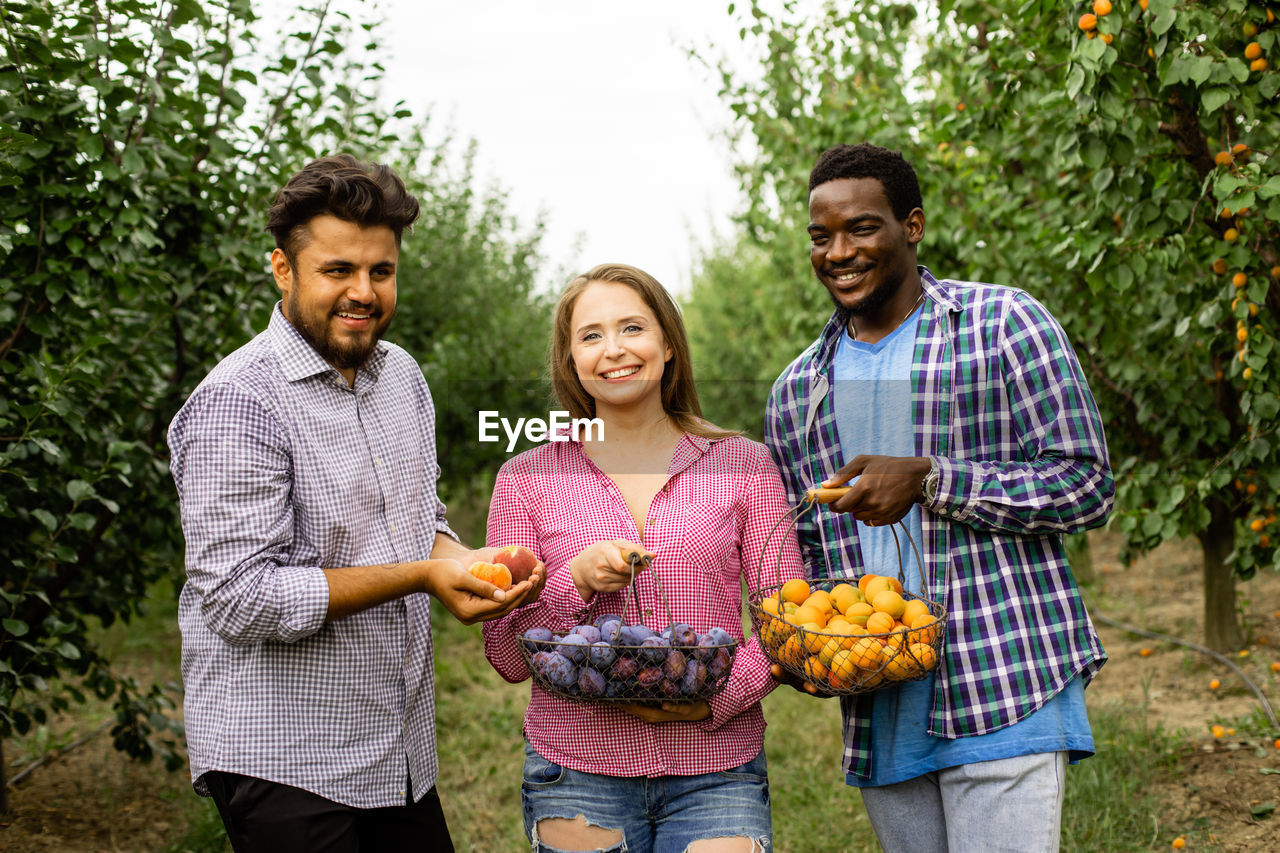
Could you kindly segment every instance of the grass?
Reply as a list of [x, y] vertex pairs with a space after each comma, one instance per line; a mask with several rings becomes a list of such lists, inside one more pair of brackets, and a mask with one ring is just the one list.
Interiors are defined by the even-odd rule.
[[[437, 607], [434, 617], [441, 796], [458, 851], [512, 851], [526, 849], [520, 814], [520, 777], [523, 760], [521, 726], [529, 684], [509, 685], [484, 660], [479, 626], [462, 626]], [[765, 699], [766, 741], [773, 801], [775, 848], [793, 853], [871, 853], [878, 848], [857, 791], [843, 782], [838, 705], [832, 700], [818, 700], [783, 687]], [[1063, 850], [1156, 850], [1162, 832], [1161, 805], [1152, 793], [1156, 780], [1172, 778], [1177, 768], [1177, 737], [1144, 725], [1145, 716], [1131, 708], [1089, 706], [1097, 755], [1068, 770], [1063, 825]], [[100, 634], [103, 647], [139, 678], [175, 679], [177, 655], [176, 607], [172, 590], [158, 587], [148, 613], [127, 626], [115, 625]], [[163, 807], [176, 811], [175, 834], [162, 853], [224, 853], [228, 848], [213, 803], [192, 793], [182, 769], [162, 796]], [[34, 733], [16, 746], [35, 754], [55, 747], [66, 733]], [[99, 724], [107, 710], [96, 705], [76, 710], [75, 730], [86, 730]]]
[[[458, 851], [518, 850], [523, 848], [519, 790], [522, 761], [521, 722], [529, 685], [508, 685], [484, 662], [479, 627], [464, 627], [449, 619], [436, 619], [436, 632], [440, 784], [445, 809]], [[793, 853], [873, 853], [879, 849], [857, 791], [843, 783], [839, 708], [834, 700], [819, 700], [783, 687], [765, 698], [766, 742], [774, 816], [775, 848]], [[1097, 754], [1068, 770], [1063, 823], [1063, 850], [1151, 850], [1160, 828], [1161, 805], [1151, 792], [1156, 780], [1176, 773], [1176, 737], [1145, 725], [1145, 715], [1123, 707], [1089, 708]]]

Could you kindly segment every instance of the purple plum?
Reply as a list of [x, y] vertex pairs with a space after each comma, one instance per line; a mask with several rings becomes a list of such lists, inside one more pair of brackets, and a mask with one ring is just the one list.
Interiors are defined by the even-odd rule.
[[622, 617], [616, 614], [602, 614], [593, 621], [593, 625], [603, 633], [605, 624], [612, 622], [622, 624]]
[[616, 651], [609, 643], [602, 641], [592, 643], [588, 651], [588, 658], [590, 666], [598, 670], [603, 671], [612, 665], [617, 655]]
[[641, 646], [644, 640], [653, 635], [653, 632], [643, 625], [625, 625], [621, 628], [616, 645], [620, 646], [637, 647]]
[[683, 677], [687, 667], [687, 657], [681, 652], [673, 649], [667, 656], [662, 668], [667, 679], [677, 682]]
[[577, 680], [577, 685], [582, 696], [595, 698], [604, 695], [606, 687], [606, 678], [599, 672], [589, 667], [585, 667], [580, 670]]
[[687, 696], [698, 695], [703, 689], [706, 683], [708, 674], [706, 666], [700, 660], [693, 660], [688, 665], [680, 682], [681, 692]]
[[691, 627], [683, 623], [674, 623], [670, 628], [671, 643], [674, 648], [691, 648], [696, 646], [698, 642], [698, 635]]
[[558, 647], [558, 652], [575, 664], [579, 664], [585, 661], [590, 643], [586, 637], [578, 634], [571, 634], [563, 638]]
[[558, 688], [566, 689], [575, 684], [578, 676], [577, 669], [570, 660], [557, 652], [552, 652], [543, 668], [546, 680]]
[[636, 683], [642, 688], [647, 690], [655, 687], [663, 679], [663, 673], [661, 668], [656, 666], [649, 666], [639, 670], [636, 675]]
[[668, 641], [659, 636], [650, 636], [641, 643], [641, 656], [648, 662], [652, 664], [662, 664], [671, 648]]
[[707, 665], [707, 668], [710, 678], [718, 680], [730, 670], [732, 662], [732, 658], [727, 649], [723, 648], [718, 648]]
[[635, 659], [628, 656], [620, 656], [615, 661], [611, 669], [610, 674], [613, 679], [624, 682], [630, 681], [636, 677], [639, 667]]

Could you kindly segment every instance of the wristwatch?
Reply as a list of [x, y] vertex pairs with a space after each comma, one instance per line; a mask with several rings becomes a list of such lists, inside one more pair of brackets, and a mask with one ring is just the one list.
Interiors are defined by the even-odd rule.
[[920, 492], [920, 504], [927, 505], [934, 501], [938, 492], [940, 477], [940, 473], [936, 464], [931, 460], [929, 471], [923, 479], [921, 483]]

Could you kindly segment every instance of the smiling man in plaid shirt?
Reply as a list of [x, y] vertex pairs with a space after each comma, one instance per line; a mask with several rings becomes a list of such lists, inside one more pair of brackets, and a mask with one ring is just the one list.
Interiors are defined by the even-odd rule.
[[179, 602], [185, 723], [195, 791], [213, 797], [237, 853], [453, 850], [435, 786], [437, 774], [429, 594], [465, 623], [495, 618], [537, 596], [543, 569], [505, 594], [464, 569], [479, 557], [455, 539], [436, 491], [435, 422], [431, 396], [418, 365], [402, 348], [380, 341], [396, 310], [396, 269], [402, 233], [418, 215], [418, 204], [392, 170], [340, 155], [314, 161], [292, 177], [274, 201], [268, 226], [277, 242], [270, 263], [282, 296], [266, 330], [218, 364], [189, 397], [170, 427], [171, 468], [181, 501], [187, 577]]
[[1111, 508], [1113, 486], [1101, 421], [1077, 359], [1060, 326], [1038, 302], [1020, 289], [937, 278], [915, 260], [925, 221], [916, 173], [899, 153], [865, 144], [824, 151], [810, 175], [811, 265], [836, 307], [821, 335], [778, 377], [768, 403], [765, 434], [794, 504], [813, 486], [851, 484], [850, 493], [804, 517], [798, 532], [810, 576], [899, 572], [892, 525], [899, 521], [922, 547], [924, 578], [912, 559], [902, 565], [907, 587], [945, 606], [948, 620], [939, 668], [929, 678], [843, 699], [846, 782], [860, 788], [877, 837], [887, 851], [1057, 850], [1066, 765], [1094, 752], [1082, 691], [1106, 659], [1066, 561], [1062, 534], [1100, 526]]

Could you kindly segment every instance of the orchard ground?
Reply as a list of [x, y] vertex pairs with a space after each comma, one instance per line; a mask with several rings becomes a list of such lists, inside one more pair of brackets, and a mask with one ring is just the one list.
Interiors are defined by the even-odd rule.
[[[1239, 853], [1280, 848], [1280, 754], [1251, 693], [1235, 674], [1203, 654], [1099, 625], [1111, 659], [1086, 694], [1092, 718], [1108, 714], [1142, 727], [1161, 751], [1147, 757], [1161, 764], [1149, 791], [1155, 806], [1132, 838], [1108, 837], [1105, 849], [1169, 850], [1172, 839], [1185, 835], [1188, 849]], [[109, 736], [101, 731], [84, 744], [33, 770], [10, 794], [11, 811], [0, 819], [0, 852], [222, 851], [214, 810], [191, 792], [186, 772], [133, 763], [111, 748]], [[483, 661], [478, 630], [452, 624], [438, 628], [437, 647], [450, 650], [438, 658], [442, 768], [440, 788], [458, 849], [500, 853], [521, 850], [519, 821], [520, 716], [529, 687], [504, 684]], [[768, 739], [778, 850], [875, 851], [857, 794], [844, 788], [839, 771], [838, 709], [784, 688], [767, 699]], [[1166, 546], [1125, 568], [1116, 561], [1117, 537], [1103, 533], [1092, 536], [1097, 579], [1086, 595], [1092, 612], [1159, 632], [1199, 642], [1201, 614], [1199, 548], [1193, 543]], [[1249, 643], [1247, 656], [1233, 658], [1276, 706], [1280, 706], [1280, 676], [1269, 668], [1280, 656], [1280, 576], [1265, 572], [1239, 587]], [[108, 632], [107, 641], [120, 644], [137, 678], [176, 676], [176, 639], [170, 602], [165, 601], [138, 627]], [[10, 777], [36, 758], [56, 756], [58, 748], [97, 730], [111, 717], [104, 707], [92, 707], [54, 721], [43, 731], [4, 745]], [[1087, 762], [1069, 771], [1068, 786], [1082, 784]], [[804, 813], [800, 804], [824, 797], [819, 813]], [[1097, 745], [1100, 754], [1115, 746], [1102, 735]], [[1235, 732], [1214, 737], [1214, 724]]]

